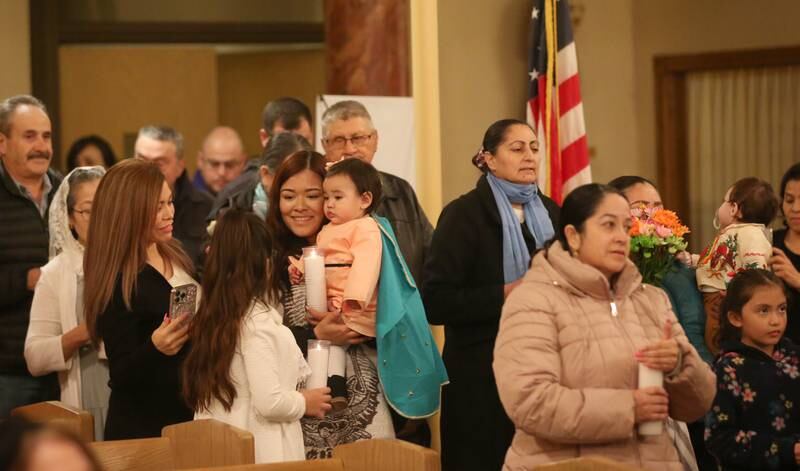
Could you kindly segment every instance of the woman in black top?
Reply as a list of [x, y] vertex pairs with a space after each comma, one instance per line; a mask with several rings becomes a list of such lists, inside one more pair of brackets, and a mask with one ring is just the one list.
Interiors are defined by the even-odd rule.
[[787, 312], [788, 317], [785, 336], [796, 342], [800, 342], [800, 162], [788, 169], [781, 180], [780, 195], [782, 202], [782, 212], [785, 219], [786, 228], [776, 231], [773, 236], [774, 255], [770, 261], [770, 265], [774, 273], [783, 280], [787, 288], [788, 307]]
[[559, 213], [559, 207], [536, 187], [539, 158], [537, 136], [528, 124], [517, 120], [500, 120], [486, 130], [481, 151], [472, 160], [484, 172], [473, 190], [447, 205], [441, 213], [424, 271], [423, 295], [429, 322], [445, 325], [445, 345], [443, 355], [451, 383], [443, 389], [441, 425], [442, 465], [445, 470], [477, 470], [500, 469], [515, 430], [500, 403], [492, 370], [493, 350], [503, 303], [528, 268], [532, 254], [553, 236]]
[[172, 234], [174, 212], [170, 188], [155, 165], [136, 159], [128, 159], [112, 167], [101, 181], [96, 194], [84, 263], [86, 320], [94, 344], [103, 342], [109, 363], [111, 393], [104, 437], [110, 440], [159, 436], [164, 426], [193, 419], [192, 414], [181, 397], [180, 373], [188, 327], [187, 318], [171, 320], [167, 317], [171, 287], [196, 282], [190, 277], [191, 263]]

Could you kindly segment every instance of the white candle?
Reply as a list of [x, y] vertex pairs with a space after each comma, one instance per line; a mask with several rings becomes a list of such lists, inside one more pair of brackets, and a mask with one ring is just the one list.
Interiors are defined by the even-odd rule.
[[336, 375], [345, 377], [346, 367], [346, 347], [335, 345], [331, 345], [330, 349], [328, 365], [328, 375], [332, 376]]
[[330, 342], [325, 340], [308, 340], [308, 363], [312, 372], [306, 383], [307, 389], [313, 389], [325, 387], [327, 385], [329, 356]]
[[[652, 369], [639, 362], [638, 381], [638, 387], [639, 389], [656, 386], [660, 387], [663, 386], [663, 372], [661, 371]], [[639, 435], [648, 436], [660, 435], [663, 430], [663, 421], [649, 421], [640, 423], [638, 427]]]
[[306, 304], [310, 307], [320, 312], [327, 312], [327, 298], [325, 274], [325, 263], [323, 251], [314, 246], [303, 248], [304, 272], [306, 291]]

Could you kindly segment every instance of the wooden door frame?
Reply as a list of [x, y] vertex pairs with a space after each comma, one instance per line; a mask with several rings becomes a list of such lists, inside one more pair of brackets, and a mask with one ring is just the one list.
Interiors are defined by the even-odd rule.
[[157, 44], [161, 43], [204, 44], [276, 44], [299, 43], [324, 43], [324, 23], [304, 22], [266, 23], [250, 22], [245, 23], [223, 22], [73, 22], [61, 20], [61, 0], [30, 0], [30, 25], [32, 94], [43, 101], [47, 106], [51, 119], [55, 122], [53, 129], [54, 166], [58, 168], [61, 164], [60, 129], [58, 122], [60, 118], [60, 102], [59, 47], [63, 45], [86, 44]]
[[687, 94], [686, 79], [687, 73], [712, 70], [787, 66], [800, 65], [800, 47], [779, 48], [663, 56], [659, 56], [654, 59], [656, 116], [657, 161], [659, 189], [666, 207], [676, 210], [684, 221], [690, 220], [691, 209], [686, 177], [688, 165]]

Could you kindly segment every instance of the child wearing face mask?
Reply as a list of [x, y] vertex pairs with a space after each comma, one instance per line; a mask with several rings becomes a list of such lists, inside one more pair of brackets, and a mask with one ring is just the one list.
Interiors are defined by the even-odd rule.
[[736, 274], [747, 269], [763, 269], [768, 267], [768, 261], [772, 254], [771, 234], [767, 228], [777, 214], [778, 202], [771, 184], [752, 176], [737, 181], [728, 189], [715, 217], [715, 224], [719, 231], [715, 239], [701, 254], [696, 273], [698, 287], [702, 293], [706, 316], [705, 341], [708, 348], [715, 355], [720, 351], [717, 338], [720, 322], [720, 305], [726, 294], [727, 286]]
[[722, 353], [716, 363], [717, 393], [711, 410], [706, 417], [705, 443], [708, 450], [717, 460], [722, 470], [768, 469], [775, 470], [796, 470], [800, 461], [800, 405], [796, 402], [800, 394], [800, 357], [796, 346], [783, 336], [787, 324], [786, 297], [783, 282], [771, 272], [760, 269], [740, 271], [728, 285], [728, 293], [721, 305], [720, 334]]
[[[378, 284], [380, 274], [382, 245], [380, 228], [371, 213], [378, 206], [381, 196], [381, 185], [379, 173], [373, 166], [354, 158], [340, 161], [331, 166], [323, 183], [325, 202], [325, 216], [330, 222], [324, 226], [317, 236], [317, 245], [325, 254], [328, 312], [341, 312], [343, 322], [352, 330], [368, 338], [376, 337], [376, 319]], [[333, 397], [332, 402], [334, 410], [340, 410], [347, 406], [347, 392], [345, 376], [346, 360], [345, 352], [346, 347], [331, 345], [328, 383]], [[289, 270], [293, 281], [299, 281], [297, 272], [303, 270], [302, 264], [292, 258]]]

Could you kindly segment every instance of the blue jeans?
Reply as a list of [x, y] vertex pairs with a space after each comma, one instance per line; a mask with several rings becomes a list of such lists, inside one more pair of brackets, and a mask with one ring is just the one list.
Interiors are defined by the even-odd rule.
[[0, 419], [9, 417], [12, 409], [22, 406], [39, 402], [54, 400], [58, 400], [60, 395], [57, 377], [53, 374], [48, 375], [41, 377], [37, 377], [13, 375], [4, 375], [0, 374]]

